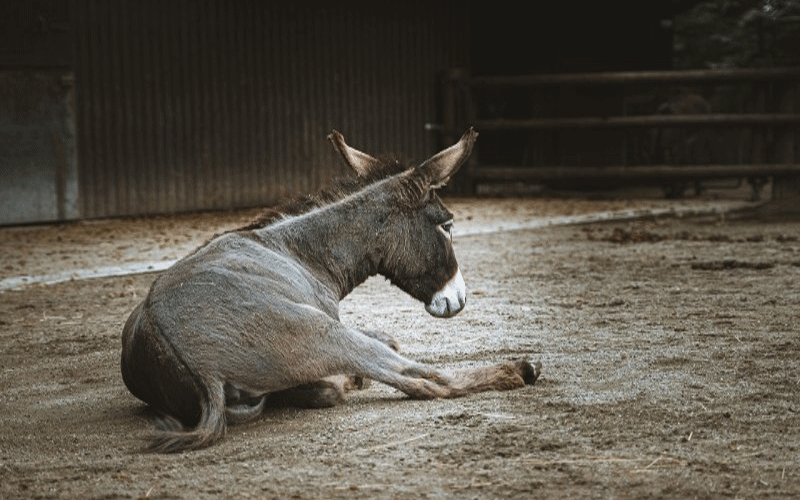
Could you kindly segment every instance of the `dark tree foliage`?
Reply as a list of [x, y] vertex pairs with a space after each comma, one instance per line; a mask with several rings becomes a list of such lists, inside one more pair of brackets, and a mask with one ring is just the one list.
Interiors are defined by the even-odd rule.
[[800, 65], [800, 0], [715, 0], [699, 2], [677, 13], [674, 19], [674, 69], [680, 69], [755, 67], [792, 66]]

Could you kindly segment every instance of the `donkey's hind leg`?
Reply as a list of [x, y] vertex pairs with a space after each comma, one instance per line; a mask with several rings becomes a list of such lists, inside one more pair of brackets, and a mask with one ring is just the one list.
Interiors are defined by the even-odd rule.
[[347, 392], [363, 388], [366, 381], [362, 377], [345, 375], [333, 375], [311, 383], [301, 385], [288, 389], [272, 393], [267, 396], [267, 404], [271, 406], [289, 406], [303, 408], [323, 408], [335, 406], [343, 402]]
[[224, 386], [225, 402], [225, 410], [226, 422], [229, 424], [239, 424], [247, 422], [260, 416], [264, 409], [266, 397], [263, 395], [255, 395], [241, 390], [233, 384], [227, 383]]

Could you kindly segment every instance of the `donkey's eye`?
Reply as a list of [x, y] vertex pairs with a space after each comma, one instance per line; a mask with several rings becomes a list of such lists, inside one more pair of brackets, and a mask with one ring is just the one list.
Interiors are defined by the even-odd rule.
[[453, 227], [453, 221], [451, 220], [440, 225], [441, 229], [445, 232], [450, 235]]

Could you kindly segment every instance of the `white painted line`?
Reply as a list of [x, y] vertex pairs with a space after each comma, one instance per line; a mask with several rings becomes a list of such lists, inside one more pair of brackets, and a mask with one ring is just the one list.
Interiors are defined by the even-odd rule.
[[137, 262], [115, 266], [110, 266], [88, 269], [75, 269], [47, 275], [10, 277], [0, 280], [0, 291], [12, 290], [31, 285], [48, 285], [75, 280], [82, 280], [98, 278], [124, 276], [165, 270], [175, 263], [175, 259], [166, 261], [150, 262]]
[[689, 206], [645, 209], [635, 209], [601, 212], [569, 216], [562, 216], [550, 217], [519, 222], [504, 222], [465, 228], [459, 231], [457, 223], [453, 233], [453, 238], [494, 234], [502, 232], [536, 229], [547, 227], [594, 223], [598, 222], [623, 221], [643, 218], [671, 216], [679, 217], [720, 214], [756, 207], [761, 203], [747, 202], [724, 202], [711, 204], [701, 204]]
[[[505, 232], [543, 228], [548, 227], [610, 221], [621, 221], [652, 217], [675, 216], [681, 217], [686, 216], [720, 214], [755, 207], [760, 203], [746, 202], [720, 202], [668, 208], [636, 209], [592, 213], [579, 215], [550, 217], [519, 222], [503, 222], [476, 226], [454, 231], [454, 238], [495, 234]], [[19, 289], [31, 285], [49, 285], [74, 280], [123, 276], [162, 271], [173, 265], [177, 260], [168, 260], [148, 262], [136, 262], [115, 266], [110, 266], [88, 269], [75, 269], [47, 275], [10, 277], [0, 280], [0, 291]]]

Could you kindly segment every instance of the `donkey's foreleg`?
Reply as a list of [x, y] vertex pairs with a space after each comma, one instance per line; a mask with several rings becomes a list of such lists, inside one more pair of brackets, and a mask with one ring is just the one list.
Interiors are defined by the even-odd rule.
[[[468, 394], [494, 390], [511, 390], [534, 384], [541, 372], [541, 363], [537, 362], [533, 365], [525, 360], [515, 360], [498, 365], [460, 370], [450, 373], [443, 372], [424, 365], [405, 370], [402, 374], [414, 377], [418, 380], [424, 380], [423, 391], [430, 391], [434, 393], [434, 397], [449, 398], [462, 396]], [[407, 393], [411, 396], [416, 397], [411, 393]]]
[[[370, 386], [371, 380], [361, 375], [346, 375], [342, 374], [329, 376], [314, 382], [305, 384], [273, 393], [268, 396], [268, 405], [273, 406], [290, 406], [302, 408], [323, 408], [335, 406], [344, 402], [346, 393], [356, 390], [365, 389]], [[364, 331], [365, 335], [384, 344], [394, 351], [399, 351], [399, 346], [395, 340], [387, 334], [377, 331]]]
[[425, 364], [416, 362], [397, 353], [392, 347], [392, 342], [385, 342], [387, 336], [361, 332], [345, 325], [318, 310], [307, 306], [298, 307], [297, 313], [303, 317], [303, 329], [296, 331], [291, 343], [292, 363], [281, 364], [280, 371], [285, 379], [298, 381], [298, 385], [338, 374], [350, 374], [374, 380], [396, 388], [413, 398], [422, 399], [456, 397], [475, 392], [516, 388], [535, 381], [540, 368], [525, 361], [505, 363], [495, 367], [466, 370], [450, 374]]
[[453, 384], [457, 389], [466, 393], [480, 392], [490, 390], [508, 390], [534, 384], [541, 373], [541, 363], [537, 361], [533, 365], [525, 360], [514, 360], [499, 365], [462, 370], [454, 373], [453, 378]]
[[394, 338], [387, 334], [383, 332], [379, 331], [371, 331], [363, 331], [360, 332], [367, 336], [375, 339], [385, 344], [395, 351], [399, 353], [400, 349], [399, 345]]
[[500, 365], [458, 371], [451, 374], [406, 358], [376, 342], [372, 338], [350, 330], [347, 335], [354, 344], [346, 350], [354, 372], [397, 388], [411, 397], [420, 399], [457, 397], [472, 393], [493, 390], [507, 390], [522, 387], [527, 384], [534, 384], [541, 371], [541, 363], [532, 364], [524, 360], [507, 362]]

